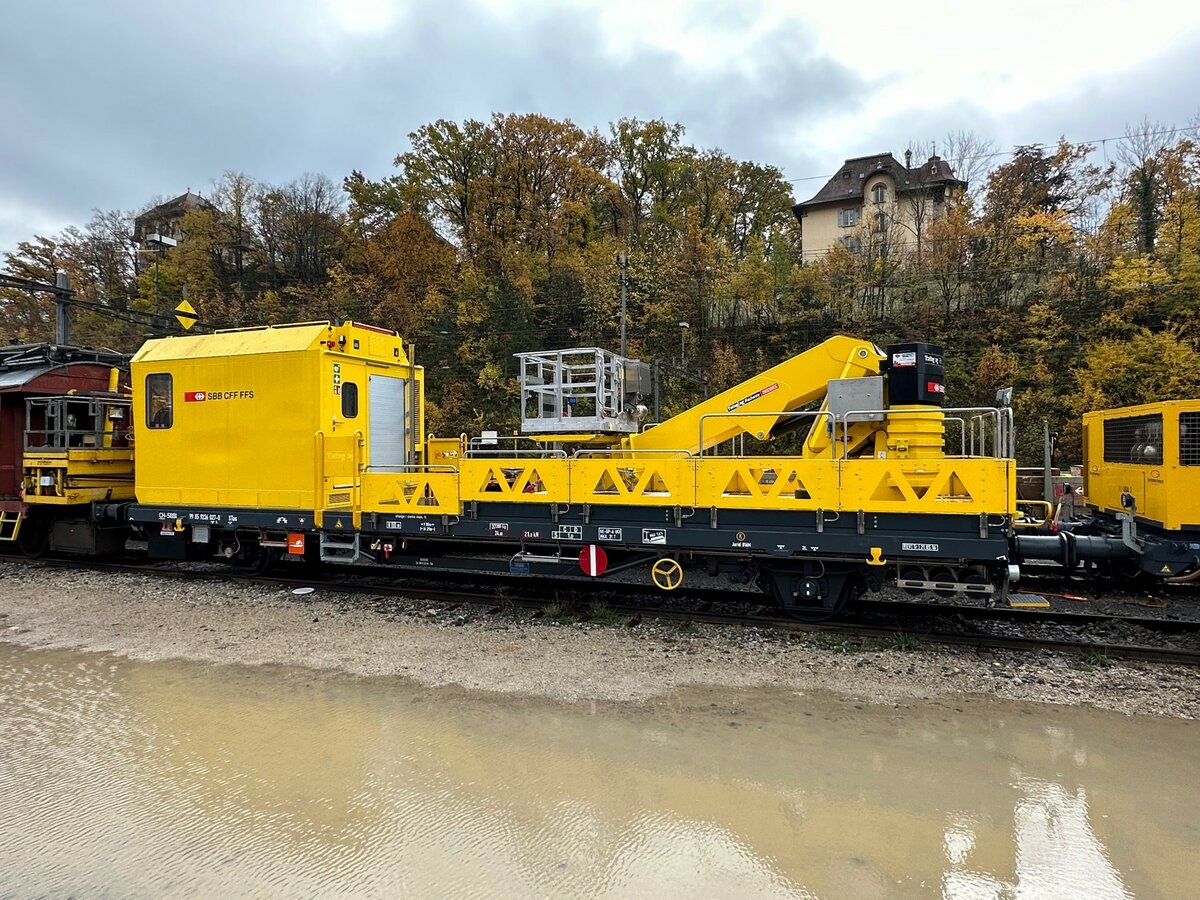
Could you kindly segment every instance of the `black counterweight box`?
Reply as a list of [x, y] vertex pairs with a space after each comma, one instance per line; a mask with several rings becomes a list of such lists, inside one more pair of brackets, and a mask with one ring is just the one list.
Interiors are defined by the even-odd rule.
[[945, 396], [944, 377], [944, 355], [941, 347], [925, 343], [906, 343], [887, 346], [887, 359], [884, 365], [888, 376], [888, 406], [917, 405], [943, 406]]

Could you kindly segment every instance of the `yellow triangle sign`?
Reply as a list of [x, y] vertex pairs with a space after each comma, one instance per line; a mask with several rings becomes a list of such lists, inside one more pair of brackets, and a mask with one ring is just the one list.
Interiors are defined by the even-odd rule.
[[177, 320], [185, 330], [189, 330], [198, 320], [198, 314], [194, 307], [185, 298], [175, 309]]

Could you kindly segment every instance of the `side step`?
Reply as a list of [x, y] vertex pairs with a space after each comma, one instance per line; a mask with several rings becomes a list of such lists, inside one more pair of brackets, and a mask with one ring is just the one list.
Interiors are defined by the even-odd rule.
[[358, 562], [363, 556], [360, 546], [360, 535], [356, 532], [350, 534], [324, 531], [319, 534], [320, 561], [325, 562], [344, 563], [348, 564]]
[[0, 512], [0, 542], [11, 542], [17, 539], [24, 518], [20, 512], [10, 511]]

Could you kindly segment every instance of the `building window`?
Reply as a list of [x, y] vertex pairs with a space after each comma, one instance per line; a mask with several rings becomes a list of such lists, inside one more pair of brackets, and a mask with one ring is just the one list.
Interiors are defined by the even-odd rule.
[[881, 234], [885, 232], [887, 227], [887, 218], [884, 212], [879, 212], [874, 215], [874, 232], [877, 234]]
[[837, 239], [840, 244], [852, 252], [859, 252], [861, 249], [861, 241], [859, 237], [855, 236], [843, 236]]
[[883, 204], [886, 200], [887, 189], [885, 185], [881, 184], [877, 184], [872, 190], [874, 204]]
[[860, 210], [857, 208], [848, 208], [839, 210], [838, 215], [838, 226], [844, 228], [858, 226], [860, 219]]
[[169, 373], [147, 375], [146, 380], [146, 419], [147, 427], [151, 429], [169, 429], [172, 425], [173, 414], [172, 395], [172, 377]]
[[358, 388], [356, 383], [348, 382], [341, 385], [341, 396], [342, 416], [348, 419], [357, 417], [358, 408]]

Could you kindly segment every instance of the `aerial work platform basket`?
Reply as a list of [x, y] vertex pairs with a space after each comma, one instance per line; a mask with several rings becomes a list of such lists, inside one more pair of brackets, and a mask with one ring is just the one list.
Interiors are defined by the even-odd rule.
[[521, 364], [520, 374], [522, 431], [532, 434], [573, 434], [580, 433], [635, 434], [647, 408], [638, 401], [651, 392], [650, 366], [638, 360], [628, 359], [599, 348], [575, 348], [553, 351], [515, 353]]

